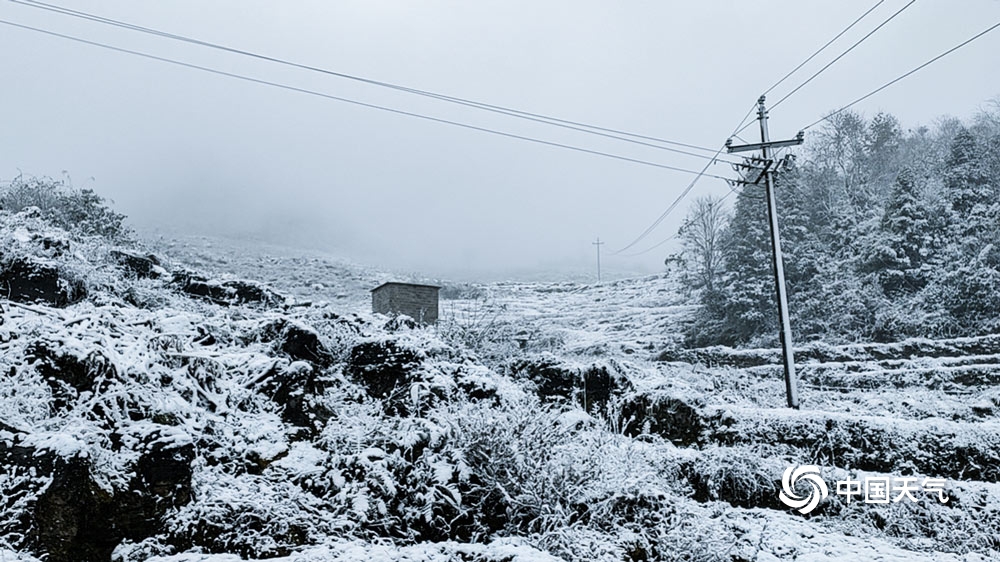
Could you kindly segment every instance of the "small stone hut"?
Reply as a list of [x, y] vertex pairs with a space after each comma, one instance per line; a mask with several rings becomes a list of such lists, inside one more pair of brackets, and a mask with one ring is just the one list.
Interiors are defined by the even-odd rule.
[[421, 324], [437, 324], [439, 313], [439, 286], [417, 284], [397, 282], [387, 282], [371, 290], [373, 312], [390, 315], [399, 314], [409, 316]]

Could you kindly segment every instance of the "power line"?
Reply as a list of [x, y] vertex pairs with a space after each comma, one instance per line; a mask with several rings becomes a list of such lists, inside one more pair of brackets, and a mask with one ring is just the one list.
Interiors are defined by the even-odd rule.
[[[691, 190], [700, 178], [698, 175], [683, 192], [653, 224], [628, 245], [617, 251], [612, 255], [620, 255], [626, 250], [633, 246], [644, 238], [669, 215]], [[880, 5], [885, 1], [880, 0], [877, 4], [864, 13], [847, 27], [773, 85], [764, 93], [768, 93], [801, 68]], [[757, 105], [753, 104], [734, 130], [730, 138], [738, 136], [742, 131], [751, 125], [753, 121], [747, 122], [748, 118], [752, 115]], [[639, 253], [625, 254], [629, 256], [640, 255], [660, 246], [674, 237], [670, 237], [648, 249]], [[716, 154], [722, 153], [723, 147]]]
[[[805, 86], [838, 61], [849, 53], [901, 13], [913, 4], [917, 0], [912, 0], [882, 22], [872, 30], [824, 66], [771, 106], [772, 111], [778, 105]], [[882, 3], [880, 2], [870, 9], [844, 30], [836, 36], [822, 48], [804, 61], [800, 67], [814, 57], [828, 45], [841, 36]], [[749, 122], [735, 133], [738, 134], [751, 125]], [[778, 82], [781, 83], [787, 76]], [[774, 85], [769, 91], [774, 88]]]
[[[940, 54], [911, 70], [864, 95], [803, 128], [803, 130], [809, 129], [841, 112], [885, 89], [944, 57], [1000, 27], [1000, 21], [981, 32]], [[640, 252], [624, 255], [633, 256], [641, 255], [661, 246], [671, 240], [677, 238], [677, 233], [651, 247]], [[720, 201], [737, 191], [731, 189]], [[625, 247], [615, 254], [618, 255], [629, 247]], [[744, 117], [738, 129], [743, 126]], [[675, 205], [672, 205], [668, 212], [672, 210]], [[636, 240], [637, 243], [641, 238]], [[912, 1], [907, 6], [913, 3]]]
[[845, 56], [908, 8], [914, 4], [917, 0], [911, 0], [907, 4], [894, 13], [872, 30], [831, 61], [829, 62], [803, 82], [772, 105], [770, 109], [772, 110], [813, 80], [835, 63]]
[[734, 131], [730, 137], [737, 136], [740, 132], [746, 128], [747, 119], [751, 117], [756, 109], [756, 104], [750, 106], [750, 108]]
[[[839, 33], [765, 91], [764, 96], [782, 83], [818, 55], [882, 4], [885, 0], [881, 0], [865, 12]], [[612, 255], [620, 255], [650, 234], [676, 207], [691, 190], [700, 178], [698, 175], [691, 183], [656, 221], [628, 245], [617, 251]], [[915, 1], [912, 1], [882, 23], [871, 32], [817, 72], [779, 101], [779, 103], [797, 91], [853, 49]], [[730, 137], [734, 137], [751, 125], [753, 121], [747, 122], [757, 105], [753, 105], [737, 126]], [[639, 255], [659, 246], [672, 238], [669, 238], [644, 251], [627, 255]], [[718, 155], [723, 149], [716, 153]]]
[[[884, 2], [881, 0], [864, 13], [819, 49], [765, 91], [765, 95], [782, 83], [800, 69]], [[620, 255], [650, 234], [676, 207], [691, 190], [701, 176], [697, 176], [692, 182], [656, 221], [628, 245], [617, 251], [612, 255]], [[754, 103], [729, 137], [736, 137], [744, 130], [751, 125], [754, 121], [747, 122], [748, 118], [752, 115], [756, 107]], [[810, 81], [860, 43], [859, 41], [818, 72], [808, 79], [791, 93], [793, 93]], [[638, 253], [626, 254], [628, 256], [634, 256], [643, 254], [675, 238], [671, 236], [648, 249]], [[719, 154], [725, 148], [719, 148]], [[888, 20], [885, 21], [879, 27], [886, 24]], [[911, 4], [916, 0], [911, 0]]]
[[664, 169], [722, 179], [725, 177], [705, 173], [708, 167], [713, 164], [715, 160], [709, 161], [701, 172], [649, 161], [526, 136], [441, 118], [332, 95], [312, 90], [220, 70], [102, 43], [0, 19], [0, 23], [10, 26], [43, 34], [141, 57], [244, 81], [278, 88], [392, 113], [515, 139], [629, 162]]
[[[730, 182], [727, 182], [730, 192], [735, 194], [740, 195], [746, 198], [756, 200], [763, 201], [767, 198], [763, 195], [750, 195], [746, 192], [747, 182], [745, 181], [734, 181]], [[742, 189], [737, 189], [736, 185], [743, 182], [744, 186]], [[777, 161], [779, 158], [775, 156], [773, 160]]]
[[712, 157], [651, 143], [666, 144], [710, 152], [715, 150], [700, 146], [574, 121], [539, 114], [409, 87], [300, 63], [151, 28], [35, 0], [10, 0], [18, 4], [103, 24], [223, 51], [300, 69], [386, 88], [473, 108], [613, 139], [705, 159], [712, 159]]
[[[679, 237], [680, 231], [676, 232], [652, 246], [644, 250], [627, 254], [622, 254], [622, 257], [632, 257], [642, 255], [660, 247], [670, 241]], [[738, 190], [733, 187], [732, 183], [727, 182], [730, 187], [730, 191], [726, 193], [715, 202], [716, 205], [721, 205], [723, 201], [733, 194], [757, 200], [764, 201], [764, 197], [748, 195], [744, 190]], [[694, 220], [697, 220], [703, 217], [709, 212], [713, 210], [711, 206], [710, 208], [703, 212], [695, 215]]]
[[767, 95], [779, 85], [789, 78], [838, 39], [851, 29], [858, 23], [881, 5], [886, 0], [879, 0], [875, 5], [870, 8], [844, 29], [808, 57], [792, 70], [766, 90], [762, 95]]
[[[681, 193], [661, 215], [635, 239], [627, 245], [612, 254], [619, 255], [635, 245], [649, 235], [672, 212], [688, 194], [700, 179], [705, 175], [708, 165], [706, 165]], [[719, 149], [720, 154], [724, 147]], [[728, 181], [726, 178], [718, 178]]]
[[[633, 257], [646, 254], [662, 246], [668, 242], [679, 237], [681, 231], [678, 231], [645, 250], [627, 254], [622, 254], [622, 257]], [[715, 204], [720, 206], [724, 200], [738, 191], [732, 190], [725, 194], [716, 201]], [[710, 206], [707, 210], [695, 216], [694, 219], [697, 220], [704, 217], [706, 214], [714, 209]]]
[[856, 104], [870, 97], [896, 83], [926, 67], [940, 59], [996, 29], [1000, 26], [1000, 21], [990, 27], [942, 53], [898, 77], [888, 82], [853, 101], [832, 112], [803, 128], [804, 131], [842, 112]]
[[[635, 245], [646, 237], [661, 224], [664, 219], [671, 213], [690, 192], [703, 176], [714, 177], [728, 182], [728, 179], [705, 174], [710, 164], [706, 165], [681, 193], [659, 217], [638, 236], [627, 245], [613, 253], [613, 255], [619, 255]], [[756, 103], [740, 122], [737, 128], [741, 127], [754, 110]], [[716, 151], [716, 156], [725, 149], [725, 144]]]

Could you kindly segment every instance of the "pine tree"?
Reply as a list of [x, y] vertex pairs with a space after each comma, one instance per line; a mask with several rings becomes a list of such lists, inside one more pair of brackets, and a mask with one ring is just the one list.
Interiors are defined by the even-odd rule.
[[746, 343], [758, 336], [777, 334], [775, 289], [770, 244], [767, 205], [763, 186], [750, 185], [743, 188], [738, 195], [733, 216], [725, 235], [725, 255], [724, 298], [721, 303], [724, 307], [723, 314], [725, 329], [724, 334], [729, 343]]
[[[988, 161], [975, 136], [967, 129], [963, 127], [958, 133], [951, 145], [950, 153], [946, 161], [945, 183], [953, 209], [965, 223], [969, 219], [981, 219], [986, 207], [992, 202], [994, 194], [988, 175]], [[973, 227], [978, 225], [968, 225]]]
[[944, 185], [952, 213], [952, 226], [942, 265], [929, 292], [945, 314], [941, 316], [940, 329], [951, 335], [966, 335], [995, 331], [1000, 327], [1000, 258], [1000, 167], [999, 157], [1000, 139], [995, 138], [979, 140], [969, 129], [961, 128], [955, 136], [945, 163]]
[[855, 275], [852, 267], [844, 267], [846, 260], [835, 252], [832, 243], [837, 238], [834, 234], [837, 218], [836, 202], [827, 183], [819, 181], [823, 175], [809, 174], [797, 165], [776, 176], [776, 193], [778, 197], [779, 221], [793, 333], [798, 342], [822, 338], [831, 339], [856, 339], [866, 312], [865, 303], [860, 296], [861, 284]]
[[880, 112], [869, 122], [864, 139], [864, 165], [865, 171], [864, 176], [871, 185], [870, 189], [875, 193], [878, 198], [884, 198], [899, 170], [900, 164], [899, 158], [903, 141], [902, 131], [897, 119], [891, 114]]
[[[873, 339], [884, 341], [913, 336], [935, 337], [992, 333], [1000, 330], [1000, 109], [980, 116], [968, 128], [955, 118], [940, 119], [933, 130], [923, 127], [903, 133], [896, 118], [882, 112], [870, 121], [846, 111], [829, 120], [812, 143], [802, 164], [776, 174], [776, 191], [793, 333], [798, 341], [821, 338], [828, 341]], [[719, 344], [776, 343], [777, 323], [766, 203], [761, 185], [743, 187], [724, 233], [722, 271], [713, 275], [712, 287], [699, 293], [702, 305], [689, 341], [698, 345]]]
[[876, 271], [883, 290], [889, 296], [914, 293], [926, 285], [928, 272], [924, 266], [931, 261], [933, 246], [931, 239], [929, 213], [920, 198], [916, 178], [911, 169], [905, 169], [898, 176], [885, 207], [880, 224], [881, 238], [869, 254], [867, 266], [871, 271]]

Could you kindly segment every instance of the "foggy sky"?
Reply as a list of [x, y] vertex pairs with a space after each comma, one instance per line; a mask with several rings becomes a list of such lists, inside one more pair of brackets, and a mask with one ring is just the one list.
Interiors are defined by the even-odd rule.
[[[593, 269], [595, 236], [606, 241], [603, 263], [611, 271], [657, 271], [671, 245], [632, 259], [610, 255], [644, 230], [686, 186], [693, 176], [509, 139], [248, 83], [0, 26], [0, 108], [0, 181], [23, 174], [62, 177], [65, 170], [77, 187], [94, 187], [141, 228], [168, 227], [178, 232], [230, 235], [314, 247], [361, 262], [437, 275], [471, 277], [553, 270], [575, 272]], [[63, 4], [100, 15], [342, 72], [451, 95], [711, 147], [719, 147], [759, 94], [876, 2], [872, 0], [816, 2], [778, 1], [635, 2], [557, 1], [200, 1], [140, 2], [101, 0]], [[3, 1], [2, 19], [353, 99], [686, 168], [701, 169], [703, 160], [602, 139], [91, 23]], [[802, 127], [1000, 20], [1000, 2], [993, 0], [936, 1], [921, 0], [770, 114], [772, 138], [789, 138]], [[1000, 32], [994, 32], [855, 107], [866, 115], [889, 110], [909, 129], [947, 114], [965, 118], [1000, 91]], [[769, 97], [775, 101], [907, 2], [890, 0]], [[635, 249], [646, 248], [675, 232], [683, 207]], [[720, 180], [704, 179], [690, 195], [723, 194], [729, 188]], [[717, 164], [708, 172], [732, 177], [727, 164]], [[753, 127], [743, 137], [757, 141]]]

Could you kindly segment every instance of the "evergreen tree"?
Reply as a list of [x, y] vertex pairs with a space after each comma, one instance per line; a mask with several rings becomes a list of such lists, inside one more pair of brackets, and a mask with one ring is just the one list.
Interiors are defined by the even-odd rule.
[[876, 272], [884, 292], [889, 296], [914, 293], [926, 285], [928, 272], [924, 265], [930, 262], [933, 245], [931, 238], [929, 215], [920, 197], [915, 176], [911, 170], [907, 169], [899, 174], [885, 207], [880, 226], [881, 236], [868, 257], [866, 265], [870, 272]]
[[[1000, 332], [1000, 112], [982, 113], [968, 128], [955, 118], [940, 119], [933, 130], [922, 126], [904, 133], [895, 117], [881, 112], [870, 121], [846, 111], [830, 119], [812, 142], [803, 164], [776, 173], [776, 191], [793, 335], [798, 340], [890, 340], [914, 336], [937, 337]], [[721, 270], [699, 280], [701, 305], [696, 322], [688, 334], [693, 345], [777, 343], [777, 323], [767, 210], [763, 186], [746, 186], [739, 195], [724, 231]]]
[[983, 212], [982, 207], [988, 206], [991, 201], [992, 189], [989, 184], [988, 171], [988, 162], [980, 148], [977, 140], [968, 129], [961, 128], [951, 145], [950, 153], [946, 162], [945, 183], [948, 190], [953, 210], [957, 213], [960, 219], [965, 220]]
[[771, 280], [771, 267], [767, 226], [766, 203], [762, 195], [763, 190], [744, 189], [738, 194], [733, 213], [722, 236], [722, 273], [712, 290], [703, 291], [701, 295], [701, 308], [688, 335], [690, 345], [708, 345], [715, 344], [734, 345], [741, 344], [775, 326], [773, 299], [774, 286]]
[[939, 323], [940, 330], [950, 335], [967, 335], [1000, 330], [1000, 239], [1000, 208], [998, 183], [1000, 179], [1000, 143], [995, 139], [977, 139], [974, 132], [962, 127], [955, 136], [945, 163], [944, 178], [947, 199], [950, 204], [953, 223], [941, 268], [930, 291], [934, 302], [943, 310]]
[[758, 334], [776, 331], [774, 288], [769, 237], [767, 206], [763, 188], [748, 186], [738, 194], [733, 216], [726, 234], [726, 248], [725, 261], [727, 273], [724, 277], [725, 307], [724, 315], [728, 339], [733, 343], [745, 343]]
[[864, 175], [871, 185], [870, 189], [880, 198], [884, 197], [899, 171], [900, 163], [899, 159], [903, 142], [903, 135], [898, 120], [890, 114], [879, 112], [869, 123], [864, 139]]

